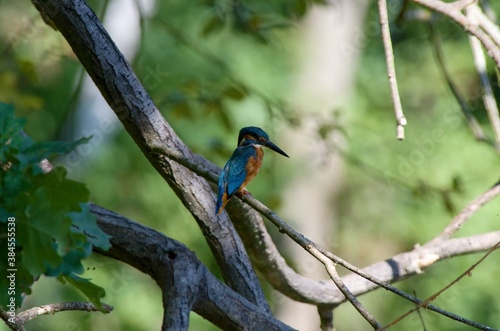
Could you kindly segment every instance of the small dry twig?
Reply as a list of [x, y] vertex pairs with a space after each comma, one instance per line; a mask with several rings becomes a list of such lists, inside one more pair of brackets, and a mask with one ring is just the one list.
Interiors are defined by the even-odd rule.
[[101, 311], [108, 313], [112, 311], [113, 307], [106, 304], [102, 304], [102, 310], [97, 309], [92, 303], [88, 302], [63, 302], [61, 303], [55, 303], [34, 307], [18, 313], [16, 315], [14, 318], [15, 323], [7, 323], [9, 316], [7, 316], [5, 311], [0, 311], [1, 317], [12, 330], [25, 330], [24, 325], [35, 318], [41, 315], [54, 314], [58, 312], [67, 311], [81, 311], [94, 312]]
[[388, 20], [387, 8], [387, 4], [386, 0], [378, 0], [378, 7], [383, 44], [384, 46], [387, 70], [391, 93], [391, 97], [395, 114], [397, 129], [397, 139], [404, 140], [405, 136], [404, 125], [406, 127], [407, 121], [404, 115], [401, 103], [395, 69], [394, 56]]
[[428, 242], [425, 246], [434, 244], [438, 241], [441, 241], [450, 238], [454, 233], [458, 231], [461, 226], [476, 212], [484, 205], [493, 199], [500, 194], [500, 180], [492, 187], [468, 204], [450, 223], [439, 235], [432, 240]]
[[370, 324], [374, 329], [378, 329], [383, 327], [361, 303], [350, 291], [346, 286], [336, 271], [335, 264], [312, 245], [307, 245], [306, 250], [318, 260], [325, 266], [327, 272], [332, 280], [339, 289], [345, 296], [347, 299], [354, 307]]
[[477, 141], [485, 142], [495, 147], [495, 143], [486, 137], [480, 125], [474, 116], [467, 102], [460, 92], [457, 86], [453, 80], [446, 65], [442, 44], [437, 30], [432, 20], [429, 23], [430, 31], [430, 35], [434, 47], [436, 59], [449, 88], [459, 104], [466, 121], [467, 121], [469, 128]]

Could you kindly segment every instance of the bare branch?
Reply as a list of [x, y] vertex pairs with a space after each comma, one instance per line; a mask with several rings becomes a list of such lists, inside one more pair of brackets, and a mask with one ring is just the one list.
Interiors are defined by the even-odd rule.
[[[479, 24], [479, 25], [493, 40], [496, 44], [498, 46], [500, 46], [500, 31], [499, 26], [492, 22], [492, 21], [481, 9], [479, 6], [475, 5], [476, 8], [474, 13], [476, 17], [475, 18]], [[482, 1], [484, 6], [485, 1]]]
[[[54, 303], [31, 308], [16, 314], [16, 318], [23, 324], [24, 324], [41, 315], [54, 314], [58, 312], [67, 311], [79, 311], [96, 312], [100, 311], [92, 303], [88, 302], [64, 302], [60, 303]], [[102, 308], [106, 314], [113, 310], [112, 306], [106, 304], [102, 304]]]
[[323, 263], [330, 277], [333, 281], [337, 287], [361, 315], [366, 320], [376, 329], [380, 328], [382, 326], [368, 311], [350, 291], [345, 285], [336, 270], [334, 263], [324, 255], [317, 250], [314, 246], [308, 244], [307, 250], [317, 259]]
[[112, 236], [111, 240], [112, 246], [108, 251], [97, 250], [99, 253], [124, 262], [151, 276], [155, 280], [162, 290], [165, 311], [164, 316], [163, 329], [182, 330], [187, 330], [187, 320], [180, 319], [179, 314], [185, 314], [187, 309], [192, 310], [221, 328], [227, 330], [255, 330], [259, 329], [274, 330], [291, 330], [290, 327], [277, 320], [264, 309], [255, 305], [222, 283], [196, 258], [195, 254], [182, 244], [156, 231], [96, 205], [90, 204], [90, 210], [97, 218], [99, 227]]
[[[12, 330], [24, 330], [24, 325], [38, 316], [43, 315], [53, 314], [64, 311], [79, 311], [96, 312], [101, 310], [96, 308], [92, 303], [88, 302], [63, 302], [61, 303], [54, 303], [31, 308], [21, 312], [16, 313], [14, 319], [15, 323], [8, 322], [9, 316], [5, 315], [6, 312], [0, 309], [0, 314], [2, 317]], [[102, 310], [106, 313], [113, 311], [113, 307], [105, 304], [102, 304]]]
[[387, 4], [386, 0], [378, 0], [378, 8], [381, 28], [382, 38], [385, 54], [388, 77], [390, 85], [391, 94], [397, 127], [397, 139], [404, 140], [405, 137], [404, 126], [408, 123], [404, 115], [399, 94], [394, 62], [394, 56], [391, 39], [387, 11]]
[[495, 143], [486, 137], [480, 125], [474, 116], [467, 102], [460, 92], [453, 80], [449, 72], [447, 67], [438, 32], [434, 23], [430, 20], [429, 25], [431, 38], [434, 46], [435, 54], [439, 66], [448, 86], [459, 104], [466, 121], [467, 121], [469, 128], [477, 141], [482, 141], [496, 147]]
[[[499, 113], [496, 101], [494, 97], [492, 88], [487, 74], [486, 61], [480, 42], [475, 36], [469, 34], [469, 39], [474, 60], [474, 64], [480, 80], [483, 89], [482, 94], [484, 104], [496, 139], [496, 143], [500, 145], [500, 120]], [[466, 10], [468, 18], [475, 26], [479, 26], [478, 19], [480, 10], [476, 3], [467, 7]], [[483, 23], [485, 18], [483, 17]]]
[[[497, 249], [500, 244], [500, 241], [493, 246], [474, 264], [470, 267], [464, 272], [439, 291], [417, 305], [404, 314], [382, 328], [383, 329], [389, 328], [389, 327], [394, 325], [415, 311], [417, 311], [423, 307], [425, 308], [428, 304], [436, 299], [440, 295], [467, 275], [470, 275], [473, 270], [496, 249]], [[494, 330], [489, 327], [473, 321], [464, 321], [464, 323], [481, 330]]]
[[450, 238], [454, 233], [458, 231], [461, 226], [476, 212], [483, 206], [490, 201], [500, 194], [500, 180], [492, 187], [468, 204], [450, 223], [437, 237], [430, 241], [427, 245], [432, 245], [439, 241]]
[[[500, 231], [465, 238], [451, 239], [432, 244], [427, 244], [421, 247], [417, 246], [413, 251], [402, 253], [384, 261], [378, 262], [368, 267], [360, 269], [321, 247], [299, 233], [278, 217], [275, 213], [249, 194], [245, 194], [241, 199], [274, 223], [281, 232], [286, 234], [293, 240], [305, 249], [310, 245], [334, 262], [353, 272], [354, 273], [341, 278], [354, 295], [367, 292], [380, 287], [392, 292], [405, 299], [418, 304], [423, 301], [406, 293], [387, 283], [403, 279], [415, 274], [420, 274], [423, 270], [438, 261], [450, 257], [450, 254], [457, 255], [483, 251], [489, 249], [500, 240]], [[428, 309], [460, 322], [469, 323], [467, 319], [432, 305], [427, 305]], [[332, 304], [345, 301], [343, 294], [340, 301], [330, 302]], [[324, 299], [326, 292], [319, 296]], [[331, 289], [326, 293], [332, 293]]]
[[[417, 311], [418, 316], [421, 322], [423, 329], [423, 331], [427, 331], [427, 326], [426, 328], [425, 322], [422, 315], [420, 307], [418, 307], [416, 311]], [[413, 294], [416, 298], [417, 296], [417, 294], [415, 290], [414, 289]]]
[[[252, 209], [233, 198], [226, 208], [235, 220], [235, 225], [248, 251], [254, 265], [265, 277], [275, 289], [295, 300], [316, 305], [337, 305], [345, 301], [344, 295], [327, 281], [317, 281], [306, 278], [297, 273], [287, 265], [275, 246], [266, 229], [260, 214], [252, 213]], [[359, 270], [384, 282], [395, 282], [415, 274], [421, 273], [423, 269], [438, 261], [459, 255], [475, 253], [487, 250], [500, 239], [500, 232], [494, 232], [476, 236], [447, 240], [429, 246], [419, 247], [412, 251], [399, 254], [391, 258]], [[350, 274], [342, 278], [347, 287], [356, 295], [366, 293], [378, 287], [378, 285], [355, 274]], [[269, 216], [266, 210], [257, 209], [263, 215]], [[254, 199], [249, 195], [245, 195], [244, 199]], [[281, 227], [283, 232], [288, 235], [287, 230]], [[256, 201], [255, 208], [259, 206]]]

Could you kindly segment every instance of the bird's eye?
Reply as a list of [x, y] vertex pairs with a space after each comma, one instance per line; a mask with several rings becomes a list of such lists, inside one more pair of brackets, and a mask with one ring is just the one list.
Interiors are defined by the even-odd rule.
[[259, 137], [260, 142], [264, 143], [268, 141], [267, 140], [265, 137]]

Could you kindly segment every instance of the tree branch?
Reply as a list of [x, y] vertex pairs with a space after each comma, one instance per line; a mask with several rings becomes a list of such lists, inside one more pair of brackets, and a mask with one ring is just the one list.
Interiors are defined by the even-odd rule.
[[[2, 318], [12, 330], [24, 330], [24, 325], [35, 318], [41, 315], [53, 314], [64, 311], [80, 311], [95, 312], [102, 311], [95, 307], [92, 303], [88, 302], [64, 302], [60, 303], [54, 303], [31, 308], [21, 312], [17, 313], [14, 319], [14, 323], [9, 322], [9, 317], [4, 310], [0, 309], [0, 314]], [[103, 304], [102, 308], [107, 314], [113, 310], [113, 307], [105, 304]]]
[[382, 326], [350, 291], [345, 285], [336, 270], [334, 263], [310, 244], [308, 247], [308, 251], [316, 258], [323, 263], [330, 277], [337, 287], [347, 299], [355, 308], [365, 320], [367, 320], [374, 329], [378, 329]]
[[[436, 293], [432, 295], [393, 321], [381, 328], [382, 331], [397, 323], [415, 311], [419, 311], [420, 308], [425, 307], [431, 302], [435, 300], [439, 296], [467, 275], [470, 275], [472, 271], [490, 255], [500, 245], [500, 241], [494, 245], [475, 263], [464, 272], [456, 278], [443, 288]], [[471, 326], [478, 329], [483, 330], [489, 331], [494, 329], [474, 321], [464, 320], [463, 323]]]
[[255, 305], [222, 283], [196, 258], [195, 254], [182, 244], [158, 232], [99, 206], [91, 203], [90, 210], [97, 218], [99, 227], [112, 236], [111, 240], [112, 246], [108, 251], [97, 250], [99, 253], [126, 263], [151, 276], [161, 288], [165, 307], [163, 330], [187, 330], [190, 309], [225, 330], [255, 330], [259, 329], [274, 330], [292, 330], [290, 327], [277, 320], [264, 309]]
[[[477, 9], [475, 15], [480, 27], [490, 36], [496, 44], [496, 45], [500, 47], [500, 31], [499, 26], [492, 22], [492, 21], [481, 9], [479, 6], [475, 5]], [[483, 6], [485, 5], [486, 1], [482, 1]]]
[[430, 241], [427, 245], [432, 245], [439, 241], [450, 238], [454, 233], [458, 231], [461, 226], [478, 210], [487, 203], [499, 195], [500, 195], [500, 181], [495, 184], [489, 189], [478, 197], [472, 201], [463, 209], [437, 237]]
[[[61, 303], [54, 303], [31, 308], [21, 312], [16, 315], [16, 316], [21, 323], [24, 324], [41, 315], [54, 314], [58, 312], [67, 311], [79, 311], [96, 312], [100, 311], [92, 303], [88, 302], [63, 302]], [[102, 307], [105, 312], [108, 313], [112, 311], [113, 307], [103, 303]]]
[[480, 125], [474, 116], [467, 102], [460, 92], [453, 80], [448, 70], [444, 56], [439, 35], [434, 23], [430, 20], [429, 25], [430, 35], [432, 40], [438, 65], [452, 93], [459, 104], [466, 121], [467, 121], [469, 128], [477, 141], [485, 142], [493, 146], [497, 145], [492, 141], [486, 137]]
[[[213, 191], [205, 180], [195, 175], [173, 160], [181, 159], [189, 160], [204, 172], [216, 177], [220, 169], [192, 152], [178, 137], [164, 119], [122, 55], [93, 12], [83, 0], [54, 1], [50, 0], [32, 0], [44, 18], [49, 20], [62, 33], [106, 100], [149, 161], [169, 184], [197, 221], [221, 269], [222, 274], [228, 285], [257, 305], [269, 311], [269, 307], [240, 239], [226, 213], [218, 218], [214, 217]], [[169, 151], [170, 158], [151, 152], [158, 149]]]
[[495, 43], [490, 35], [477, 26], [476, 26], [460, 11], [466, 6], [474, 1], [468, 1], [460, 3], [460, 6], [456, 6], [455, 3], [447, 3], [435, 0], [411, 0], [415, 3], [448, 17], [460, 26], [466, 31], [477, 37], [481, 42], [487, 51], [489, 56], [495, 61], [496, 67], [500, 69], [500, 48]]

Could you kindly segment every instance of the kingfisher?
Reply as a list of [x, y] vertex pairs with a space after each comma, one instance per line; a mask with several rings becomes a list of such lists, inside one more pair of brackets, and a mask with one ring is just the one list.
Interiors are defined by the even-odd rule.
[[263, 130], [257, 127], [250, 126], [242, 128], [239, 133], [237, 147], [228, 161], [225, 165], [219, 179], [218, 186], [218, 196], [215, 211], [216, 215], [220, 214], [233, 195], [237, 193], [244, 194], [248, 193], [245, 188], [248, 183], [256, 176], [259, 171], [262, 164], [264, 154], [263, 147], [267, 147], [276, 152], [284, 156], [289, 157], [283, 150], [270, 141], [268, 134]]

